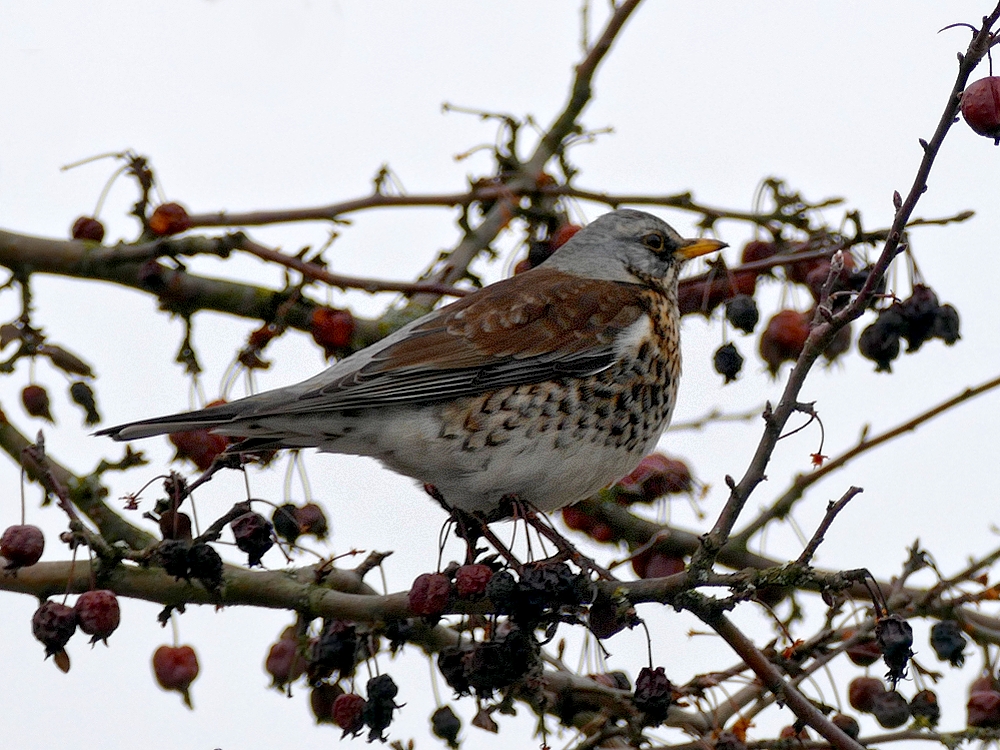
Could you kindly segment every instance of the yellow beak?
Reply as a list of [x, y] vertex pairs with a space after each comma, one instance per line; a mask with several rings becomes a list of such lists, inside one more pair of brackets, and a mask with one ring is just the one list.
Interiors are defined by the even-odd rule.
[[687, 260], [713, 252], [720, 250], [728, 246], [727, 243], [712, 239], [705, 238], [686, 240], [675, 252], [675, 256], [681, 260]]

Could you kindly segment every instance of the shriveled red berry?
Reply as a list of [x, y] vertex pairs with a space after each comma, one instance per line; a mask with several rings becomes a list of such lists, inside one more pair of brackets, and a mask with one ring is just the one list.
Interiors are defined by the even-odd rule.
[[199, 674], [199, 663], [195, 652], [192, 647], [186, 645], [177, 647], [162, 645], [156, 649], [153, 656], [152, 663], [154, 674], [159, 685], [165, 690], [178, 692], [182, 694], [185, 705], [193, 709], [189, 691], [190, 686]]
[[489, 582], [493, 575], [493, 571], [489, 566], [482, 564], [469, 564], [459, 567], [455, 574], [455, 587], [460, 597], [473, 597], [484, 593]]
[[366, 700], [356, 693], [345, 693], [337, 697], [333, 703], [332, 714], [334, 723], [343, 730], [343, 736], [350, 734], [355, 737], [365, 728], [364, 715]]
[[314, 687], [310, 693], [310, 708], [318, 724], [333, 724], [333, 708], [336, 698], [344, 694], [344, 690], [336, 683], [323, 683]]
[[34, 637], [45, 646], [46, 657], [56, 654], [61, 651], [75, 632], [77, 625], [77, 616], [74, 608], [47, 599], [38, 608], [32, 616], [32, 630]]
[[440, 573], [426, 573], [418, 576], [414, 581], [408, 593], [408, 606], [414, 614], [424, 616], [438, 616], [446, 609], [451, 592], [451, 583], [447, 576]]
[[265, 668], [272, 679], [272, 687], [282, 689], [288, 684], [295, 681], [304, 674], [307, 663], [305, 657], [300, 653], [299, 644], [292, 629], [291, 634], [283, 634], [281, 638], [272, 645], [265, 661]]
[[202, 429], [171, 433], [167, 436], [176, 449], [176, 458], [191, 460], [197, 468], [203, 471], [207, 470], [218, 456], [224, 452], [228, 445], [228, 441], [226, 437]]
[[877, 642], [873, 638], [855, 644], [847, 648], [846, 651], [849, 658], [854, 664], [861, 666], [868, 666], [878, 661], [882, 656], [881, 650]]
[[777, 312], [771, 319], [761, 337], [759, 344], [759, 352], [772, 375], [776, 375], [781, 364], [786, 361], [795, 361], [802, 351], [810, 331], [810, 314], [788, 309]]
[[850, 682], [848, 688], [848, 696], [850, 705], [857, 710], [866, 713], [871, 712], [876, 697], [886, 692], [885, 684], [879, 678], [865, 677], [857, 677]]
[[349, 311], [322, 307], [314, 308], [310, 316], [310, 332], [317, 344], [323, 347], [328, 358], [347, 348], [351, 341], [355, 326], [354, 318]]
[[768, 259], [776, 254], [778, 250], [777, 245], [773, 242], [758, 240], [752, 240], [745, 245], [741, 253], [741, 262], [745, 264]]
[[969, 687], [969, 694], [971, 695], [977, 692], [1000, 691], [1000, 684], [994, 676], [990, 674], [985, 674], [973, 680]]
[[42, 418], [50, 422], [54, 422], [50, 409], [50, 403], [46, 388], [35, 384], [27, 385], [22, 391], [21, 396], [23, 405], [27, 413], [32, 416]]
[[810, 738], [807, 727], [797, 728], [793, 725], [789, 725], [782, 728], [779, 733], [779, 739], [788, 740], [795, 740], [799, 742], [807, 742]]
[[648, 726], [658, 726], [666, 719], [669, 707], [672, 701], [672, 686], [666, 675], [663, 667], [652, 668], [643, 667], [636, 679], [636, 684], [633, 698], [636, 708], [644, 714], [644, 724]]
[[33, 525], [14, 525], [7, 528], [0, 539], [0, 555], [8, 561], [4, 569], [10, 571], [34, 565], [41, 558], [44, 548], [44, 535], [41, 529]]
[[597, 521], [587, 530], [587, 534], [596, 541], [603, 543], [611, 542], [617, 539], [617, 534], [613, 528], [608, 524]]
[[837, 713], [830, 717], [830, 721], [836, 726], [853, 739], [857, 739], [860, 734], [860, 726], [857, 720], [850, 716], [841, 713]]
[[973, 692], [970, 696], [967, 703], [967, 722], [969, 727], [1000, 728], [1000, 692], [993, 690]]
[[324, 540], [329, 532], [329, 525], [324, 511], [317, 503], [307, 503], [295, 510], [295, 518], [298, 523], [302, 534], [312, 535], [319, 540]]
[[567, 527], [573, 530], [586, 531], [590, 529], [595, 523], [595, 519], [577, 506], [567, 506], [562, 509], [562, 518]]
[[652, 453], [642, 459], [636, 469], [617, 483], [620, 492], [616, 499], [621, 504], [630, 504], [634, 502], [649, 502], [668, 494], [675, 494], [690, 491], [693, 482], [691, 472], [686, 463], [678, 459], [671, 458], [661, 453]]
[[977, 134], [995, 139], [995, 143], [1000, 143], [1000, 76], [990, 76], [974, 82], [965, 89], [961, 99], [961, 109], [963, 116], [967, 123]]
[[582, 227], [578, 225], [570, 223], [566, 223], [559, 226], [553, 235], [550, 241], [552, 251], [558, 250], [563, 245], [571, 239]]
[[105, 229], [102, 223], [94, 217], [82, 216], [75, 220], [71, 230], [72, 239], [99, 242], [103, 240], [105, 233]]
[[182, 512], [171, 510], [167, 510], [161, 514], [158, 523], [163, 539], [171, 539], [192, 540], [192, 524], [190, 516]]
[[158, 205], [150, 217], [148, 224], [150, 232], [159, 236], [167, 236], [184, 232], [192, 227], [192, 222], [187, 211], [180, 203], [170, 202]]
[[260, 564], [262, 556], [273, 546], [272, 532], [273, 528], [270, 522], [259, 513], [249, 512], [231, 521], [230, 526], [238, 548], [248, 554], [248, 565], [252, 567]]
[[667, 554], [655, 549], [649, 557], [644, 573], [643, 578], [658, 578], [673, 575], [684, 571], [685, 567], [685, 562], [683, 558]]
[[109, 590], [91, 590], [80, 595], [74, 607], [80, 629], [85, 633], [92, 636], [91, 640], [92, 644], [102, 639], [106, 644], [108, 638], [118, 627], [120, 623], [120, 607], [115, 593]]
[[529, 270], [533, 267], [529, 259], [527, 258], [523, 258], [516, 263], [513, 268], [512, 275], [518, 275], [525, 272]]

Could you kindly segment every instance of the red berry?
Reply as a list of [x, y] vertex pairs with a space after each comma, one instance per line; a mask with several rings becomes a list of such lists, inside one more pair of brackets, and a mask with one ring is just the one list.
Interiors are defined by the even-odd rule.
[[590, 537], [599, 542], [605, 543], [613, 541], [617, 539], [617, 534], [611, 526], [602, 522], [595, 522], [587, 532]]
[[857, 677], [850, 682], [848, 688], [849, 704], [857, 710], [864, 712], [870, 712], [875, 704], [876, 697], [886, 692], [885, 686], [881, 679], [869, 677]]
[[1000, 692], [991, 690], [974, 692], [970, 696], [967, 703], [967, 720], [968, 726], [973, 727], [1000, 728]]
[[741, 253], [741, 262], [745, 264], [768, 259], [776, 254], [778, 249], [776, 243], [760, 240], [754, 240], [747, 243], [744, 247]]
[[74, 608], [76, 613], [80, 629], [85, 633], [92, 636], [91, 643], [95, 643], [100, 639], [106, 643], [108, 637], [116, 630], [120, 622], [120, 609], [116, 595], [111, 590], [94, 590], [85, 592], [79, 596]]
[[158, 522], [163, 539], [173, 539], [192, 540], [192, 525], [191, 518], [186, 513], [169, 510], [161, 514]]
[[292, 633], [287, 638], [285, 633], [281, 638], [271, 646], [265, 662], [265, 669], [272, 678], [272, 687], [282, 689], [288, 684], [298, 679], [305, 671], [307, 664], [305, 657], [300, 653], [298, 641], [295, 637], [293, 628]]
[[346, 349], [349, 345], [355, 328], [355, 323], [352, 315], [349, 311], [322, 307], [316, 307], [310, 315], [310, 332], [317, 344], [323, 347], [327, 357], [331, 356]]
[[993, 676], [987, 674], [977, 678], [970, 684], [969, 693], [971, 695], [977, 692], [997, 691], [1000, 686]]
[[408, 605], [413, 614], [425, 616], [438, 616], [446, 609], [451, 592], [451, 583], [447, 576], [440, 573], [430, 574], [426, 573], [418, 576], [414, 581], [408, 594]]
[[962, 114], [968, 124], [976, 133], [988, 137], [993, 138], [1000, 144], [1000, 77], [991, 76], [979, 80], [969, 85], [962, 96], [961, 103]]
[[329, 531], [328, 523], [323, 509], [318, 505], [314, 503], [308, 503], [294, 510], [294, 517], [298, 524], [302, 534], [311, 534], [319, 540], [325, 539]]
[[513, 269], [513, 275], [517, 275], [521, 273], [525, 272], [529, 270], [533, 267], [529, 259], [525, 258], [516, 263]]
[[363, 730], [365, 725], [364, 716], [366, 701], [360, 695], [353, 693], [346, 693], [337, 697], [333, 703], [332, 714], [334, 723], [345, 731], [343, 736], [350, 734], [355, 736]]
[[71, 232], [72, 239], [94, 241], [99, 243], [103, 240], [105, 233], [105, 229], [101, 222], [94, 217], [84, 216], [80, 216], [74, 223]]
[[34, 637], [45, 645], [47, 657], [61, 652], [68, 641], [75, 632], [77, 624], [77, 617], [74, 609], [65, 605], [47, 600], [41, 604], [32, 617], [32, 630]]
[[34, 565], [41, 558], [44, 548], [44, 535], [40, 528], [33, 525], [15, 525], [7, 528], [0, 539], [0, 555], [7, 560], [6, 570], [10, 571]]
[[550, 240], [550, 246], [553, 251], [557, 250], [576, 234], [583, 227], [570, 223], [560, 225]]
[[581, 531], [587, 531], [594, 525], [595, 521], [593, 517], [576, 506], [567, 506], [562, 509], [562, 515], [563, 521], [569, 529]]
[[645, 457], [631, 473], [617, 483], [622, 492], [617, 498], [619, 504], [627, 505], [633, 502], [650, 502], [667, 494], [673, 494], [690, 491], [692, 484], [692, 477], [689, 467], [682, 461], [671, 458], [660, 453], [654, 453]]
[[197, 677], [199, 673], [199, 666], [196, 654], [192, 647], [186, 645], [177, 647], [162, 645], [154, 653], [152, 661], [154, 673], [158, 683], [164, 690], [181, 692], [186, 706], [193, 708], [189, 692], [189, 687]]
[[669, 555], [654, 549], [648, 560], [643, 578], [658, 578], [673, 575], [684, 571], [685, 567], [685, 563], [683, 558]]
[[810, 737], [807, 728], [796, 729], [794, 725], [790, 725], [782, 728], [779, 733], [779, 738], [787, 740], [795, 740], [799, 742], [804, 742], [809, 741]]
[[810, 330], [810, 314], [788, 309], [778, 312], [772, 317], [760, 339], [759, 350], [772, 375], [776, 375], [781, 364], [786, 361], [795, 361], [803, 349]]
[[179, 203], [172, 202], [162, 204], [156, 207], [148, 222], [149, 230], [154, 234], [160, 236], [167, 236], [184, 232], [192, 227], [192, 223], [186, 209]]
[[344, 694], [344, 690], [336, 683], [321, 683], [312, 689], [310, 696], [310, 708], [318, 724], [333, 724], [333, 706], [337, 697]]
[[849, 658], [854, 664], [861, 666], [868, 666], [878, 661], [882, 656], [880, 648], [877, 642], [873, 638], [853, 645], [847, 648], [846, 651]]
[[190, 460], [202, 471], [207, 470], [218, 456], [222, 454], [228, 446], [228, 441], [225, 436], [214, 434], [204, 429], [171, 433], [167, 436], [176, 449], [176, 458]]
[[22, 391], [21, 396], [24, 407], [28, 414], [35, 417], [39, 417], [54, 423], [50, 410], [50, 401], [46, 390], [41, 386], [32, 384], [25, 387]]
[[455, 574], [455, 586], [460, 597], [468, 597], [477, 596], [484, 593], [489, 582], [493, 575], [493, 571], [489, 566], [482, 564], [470, 564], [459, 567]]
[[837, 713], [830, 717], [831, 724], [832, 723], [853, 739], [857, 739], [860, 734], [860, 726], [856, 719], [850, 716], [841, 713]]

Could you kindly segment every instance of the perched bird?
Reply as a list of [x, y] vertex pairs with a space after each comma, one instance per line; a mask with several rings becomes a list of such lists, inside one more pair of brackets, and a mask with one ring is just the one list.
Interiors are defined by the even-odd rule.
[[375, 457], [392, 470], [430, 484], [449, 507], [488, 515], [513, 498], [545, 512], [577, 502], [629, 473], [655, 445], [671, 419], [680, 373], [678, 278], [683, 261], [725, 247], [719, 240], [684, 239], [660, 218], [635, 210], [616, 210], [588, 224], [539, 267], [498, 282], [421, 317], [373, 345], [346, 358], [305, 382], [200, 410], [122, 425], [97, 432], [122, 441], [179, 431], [203, 429], [244, 439], [230, 450], [317, 447], [322, 451]]

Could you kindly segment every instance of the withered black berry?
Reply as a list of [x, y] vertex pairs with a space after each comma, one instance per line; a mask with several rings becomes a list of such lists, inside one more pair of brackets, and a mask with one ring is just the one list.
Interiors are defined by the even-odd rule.
[[238, 548], [248, 554], [248, 566], [252, 567], [260, 564], [263, 556], [273, 545], [272, 533], [273, 527], [262, 515], [254, 512], [249, 512], [232, 521], [230, 525]]
[[85, 423], [90, 426], [95, 425], [101, 421], [101, 417], [97, 409], [95, 397], [92, 389], [85, 381], [76, 381], [70, 385], [70, 393], [71, 399], [83, 409], [85, 413]]
[[326, 622], [322, 633], [314, 644], [308, 666], [308, 674], [310, 682], [315, 685], [337, 672], [341, 678], [353, 675], [356, 662], [359, 640], [356, 630], [356, 626], [340, 620], [333, 619]]
[[936, 726], [939, 721], [941, 712], [936, 694], [930, 690], [927, 689], [917, 692], [911, 700], [909, 705], [909, 709], [911, 716], [927, 726], [932, 727]]
[[906, 723], [910, 717], [909, 705], [904, 697], [893, 689], [874, 696], [870, 711], [882, 727], [889, 729], [896, 728]]
[[727, 319], [735, 328], [751, 334], [759, 321], [759, 313], [756, 302], [752, 296], [744, 294], [739, 294], [727, 301], [725, 307]]
[[444, 740], [452, 750], [457, 750], [459, 744], [457, 740], [461, 727], [461, 722], [450, 706], [445, 705], [440, 707], [434, 711], [431, 717], [431, 724], [434, 735]]
[[501, 570], [492, 576], [485, 589], [486, 596], [494, 606], [496, 613], [501, 614], [509, 614], [516, 605], [518, 590], [518, 584], [512, 573], [506, 570]]
[[77, 629], [77, 614], [73, 608], [48, 599], [41, 604], [32, 617], [32, 630], [34, 637], [45, 646], [46, 658], [62, 650]]
[[905, 676], [908, 662], [913, 653], [911, 649], [913, 641], [912, 627], [908, 623], [897, 615], [887, 615], [876, 622], [875, 633], [876, 639], [882, 651], [884, 661], [889, 668], [886, 677], [893, 685]]
[[367, 692], [368, 696], [364, 710], [364, 722], [370, 729], [368, 737], [369, 742], [376, 740], [384, 741], [383, 731], [391, 724], [393, 711], [397, 708], [394, 700], [398, 692], [398, 688], [389, 674], [382, 674], [370, 679], [367, 684]]
[[161, 542], [156, 550], [155, 559], [164, 569], [169, 574], [178, 579], [190, 580], [188, 553], [190, 545], [188, 541], [177, 539], [168, 539]]
[[964, 656], [963, 652], [967, 642], [960, 625], [954, 620], [945, 620], [936, 623], [932, 626], [930, 634], [930, 643], [939, 660], [950, 662], [952, 666], [961, 667], [964, 663]]
[[899, 356], [901, 332], [905, 329], [905, 324], [897, 304], [881, 311], [876, 321], [863, 330], [858, 340], [858, 347], [861, 354], [876, 363], [876, 372], [891, 372], [891, 362]]
[[472, 645], [464, 645], [462, 646], [450, 646], [442, 648], [438, 654], [438, 668], [447, 683], [455, 692], [459, 696], [471, 694], [471, 687], [465, 669], [466, 662], [473, 649]]
[[663, 723], [667, 717], [669, 707], [672, 701], [672, 685], [666, 676], [664, 667], [650, 668], [645, 666], [640, 672], [636, 680], [636, 685], [633, 697], [636, 708], [645, 714], [644, 723], [648, 726], [657, 726]]
[[223, 562], [217, 551], [207, 543], [198, 542], [192, 545], [188, 551], [189, 575], [199, 580], [206, 589], [217, 594], [221, 589], [223, 577]]
[[926, 285], [918, 284], [913, 287], [912, 295], [901, 303], [900, 309], [907, 324], [902, 336], [907, 340], [908, 345], [907, 352], [916, 352], [927, 339], [931, 337], [939, 305], [938, 298], [932, 289]]
[[275, 509], [271, 519], [275, 532], [290, 544], [294, 544], [301, 532], [298, 522], [295, 516], [296, 510], [296, 506], [290, 503], [286, 503]]
[[722, 345], [715, 353], [713, 360], [715, 370], [725, 378], [725, 383], [727, 384], [735, 380], [741, 370], [744, 363], [744, 358], [732, 342]]
[[960, 339], [960, 318], [957, 310], [951, 304], [946, 304], [939, 307], [936, 313], [931, 333], [932, 337], [942, 340], [946, 345], [950, 346]]

